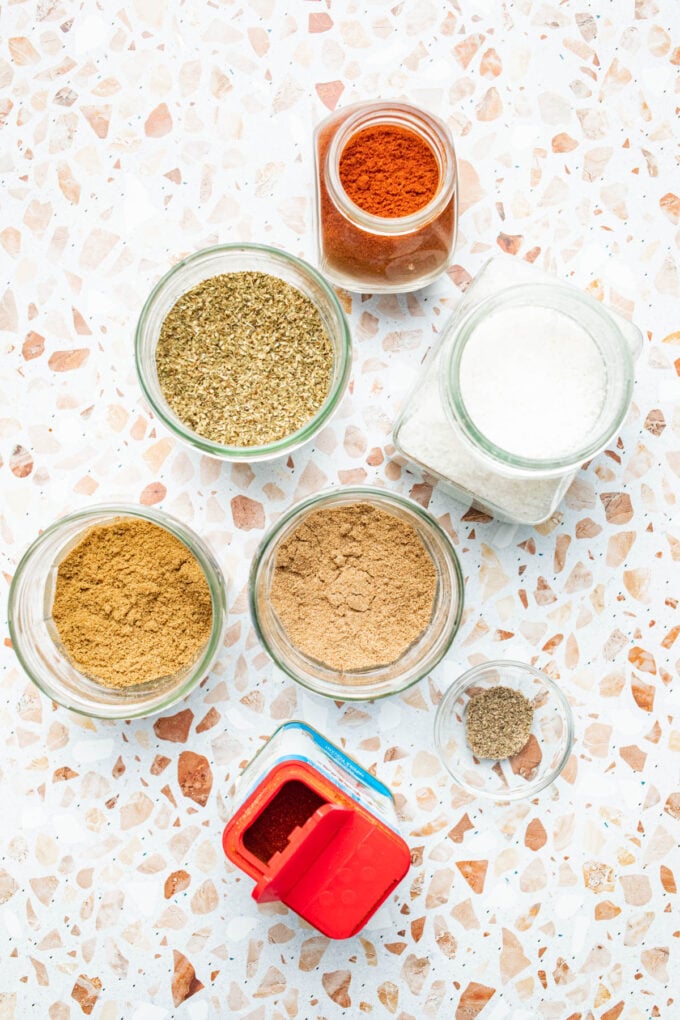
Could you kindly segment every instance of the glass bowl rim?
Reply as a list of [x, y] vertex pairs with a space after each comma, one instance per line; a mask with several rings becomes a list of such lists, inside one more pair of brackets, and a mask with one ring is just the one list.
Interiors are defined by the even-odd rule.
[[[458, 556], [449, 535], [429, 511], [408, 497], [376, 486], [355, 485], [326, 488], [293, 504], [269, 529], [260, 542], [253, 556], [249, 573], [248, 596], [251, 621], [261, 645], [277, 667], [295, 682], [318, 696], [338, 701], [373, 701], [402, 693], [419, 682], [440, 663], [448, 652], [460, 628], [463, 613], [465, 582]], [[257, 584], [265, 557], [273, 552], [279, 540], [280, 531], [294, 518], [328, 501], [332, 503], [342, 501], [351, 502], [382, 502], [409, 512], [442, 539], [450, 565], [457, 603], [450, 633], [435, 660], [428, 663], [424, 668], [420, 664], [414, 670], [414, 676], [405, 682], [386, 690], [371, 691], [370, 685], [342, 685], [326, 690], [303, 678], [275, 652], [263, 630], [257, 603]]]
[[[153, 412], [168, 430], [185, 442], [207, 454], [229, 462], [253, 462], [270, 459], [287, 454], [312, 438], [330, 418], [338, 406], [346, 390], [352, 366], [352, 340], [348, 321], [337, 294], [319, 271], [308, 262], [280, 248], [253, 242], [234, 242], [206, 247], [192, 253], [174, 264], [153, 286], [143, 305], [135, 328], [134, 347], [136, 374], [143, 393]], [[292, 264], [302, 276], [318, 285], [328, 299], [338, 318], [340, 354], [339, 359], [334, 350], [333, 358], [340, 361], [341, 370], [337, 381], [314, 416], [296, 431], [274, 442], [257, 446], [243, 447], [221, 444], [207, 438], [192, 430], [168, 409], [161, 405], [152, 394], [142, 362], [142, 350], [146, 343], [145, 326], [154, 305], [166, 286], [186, 267], [216, 255], [241, 252], [261, 253], [274, 265], [282, 262]]]
[[[574, 721], [572, 709], [564, 693], [557, 683], [543, 671], [528, 663], [513, 659], [493, 659], [471, 667], [454, 680], [446, 690], [437, 708], [434, 723], [434, 742], [439, 759], [456, 784], [475, 797], [495, 801], [499, 803], [508, 803], [533, 797], [553, 783], [564, 769], [573, 749], [574, 739]], [[486, 671], [495, 670], [499, 671], [508, 667], [518, 669], [534, 678], [540, 680], [556, 698], [566, 729], [565, 748], [557, 764], [539, 781], [526, 783], [526, 788], [516, 787], [513, 792], [501, 793], [494, 793], [475, 787], [461, 779], [449, 764], [443, 750], [442, 730], [444, 713], [472, 683]]]
[[[44, 696], [76, 714], [99, 719], [124, 720], [158, 714], [187, 696], [197, 685], [202, 675], [207, 672], [218, 653], [227, 619], [226, 593], [227, 583], [220, 565], [210, 562], [211, 551], [203, 539], [191, 527], [164, 511], [125, 503], [101, 503], [63, 515], [55, 520], [37, 535], [24, 551], [15, 568], [9, 588], [7, 615], [9, 633], [13, 650], [24, 672]], [[17, 601], [20, 583], [35, 553], [56, 533], [69, 523], [82, 522], [81, 535], [87, 526], [88, 520], [103, 514], [113, 518], [126, 516], [147, 520], [162, 527], [183, 543], [196, 558], [206, 578], [210, 591], [213, 617], [211, 631], [204, 650], [188, 677], [180, 686], [167, 688], [167, 698], [149, 709], [132, 702], [121, 701], [119, 705], [103, 706], [107, 712], [98, 711], [94, 704], [89, 708], [73, 704], [33, 669], [26, 660], [23, 650], [24, 639], [18, 635], [15, 624]], [[75, 665], [71, 664], [75, 672], [82, 673]]]

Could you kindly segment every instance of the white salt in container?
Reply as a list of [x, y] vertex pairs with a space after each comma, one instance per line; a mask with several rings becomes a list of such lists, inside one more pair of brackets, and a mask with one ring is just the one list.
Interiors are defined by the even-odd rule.
[[636, 326], [569, 284], [560, 283], [530, 264], [497, 257], [486, 262], [444, 329], [396, 423], [393, 440], [400, 453], [449, 485], [459, 498], [504, 521], [534, 525], [551, 517], [579, 467], [604, 449], [618, 431], [630, 407], [633, 384], [633, 359], [641, 349], [642, 337]]

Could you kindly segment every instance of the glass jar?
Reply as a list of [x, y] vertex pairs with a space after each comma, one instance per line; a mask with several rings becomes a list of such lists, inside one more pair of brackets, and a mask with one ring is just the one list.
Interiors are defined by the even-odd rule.
[[[13, 648], [23, 668], [30, 678], [47, 697], [73, 711], [98, 718], [127, 719], [163, 711], [188, 694], [209, 671], [220, 650], [226, 622], [226, 586], [222, 572], [210, 549], [190, 528], [161, 511], [121, 504], [96, 506], [61, 518], [40, 534], [28, 549], [17, 566], [10, 588], [8, 612], [9, 630]], [[134, 687], [110, 688], [96, 682], [77, 669], [64, 649], [51, 616], [58, 569], [61, 561], [91, 528], [127, 518], [146, 520], [163, 527], [186, 546], [202, 568], [209, 587], [212, 604], [212, 626], [209, 638], [196, 661], [170, 676]]]
[[[294, 680], [316, 693], [338, 700], [368, 700], [399, 692], [416, 683], [430, 672], [446, 654], [459, 628], [463, 609], [464, 583], [457, 556], [448, 536], [429, 513], [412, 501], [377, 488], [358, 486], [318, 494], [292, 507], [264, 537], [253, 559], [249, 583], [250, 613], [259, 639], [278, 667]], [[384, 666], [362, 670], [339, 672], [309, 657], [291, 643], [272, 606], [270, 596], [278, 549], [309, 514], [330, 507], [336, 508], [363, 501], [412, 525], [432, 560], [437, 577], [433, 611], [428, 627], [397, 661]]]
[[[559, 283], [530, 265], [496, 257], [486, 264], [445, 326], [394, 426], [394, 441], [399, 453], [448, 485], [457, 497], [502, 521], [536, 525], [552, 516], [580, 466], [605, 448], [618, 431], [630, 407], [633, 383], [633, 356], [641, 346], [640, 330], [573, 286]], [[492, 316], [512, 315], [527, 310], [542, 309], [571, 321], [593, 341], [602, 366], [603, 392], [587, 439], [555, 457], [525, 456], [505, 449], [489, 439], [473, 420], [461, 388], [461, 367], [467, 346], [478, 328]], [[535, 423], [535, 430], [541, 430], [540, 417]]]
[[278, 728], [242, 773], [232, 805], [232, 813], [223, 833], [223, 849], [228, 859], [257, 882], [251, 896], [258, 902], [280, 900], [330, 938], [347, 938], [359, 932], [409, 870], [410, 850], [398, 832], [394, 799], [389, 789], [315, 729], [299, 721], [290, 721]]
[[[314, 132], [316, 203], [316, 229], [320, 270], [335, 284], [353, 291], [378, 293], [411, 291], [427, 285], [448, 267], [454, 247], [457, 227], [457, 164], [450, 131], [438, 117], [399, 101], [356, 104], [334, 113], [320, 124]], [[437, 192], [424, 207], [408, 215], [389, 218], [368, 213], [349, 198], [341, 182], [339, 170], [341, 156], [348, 142], [360, 131], [381, 126], [396, 126], [417, 134], [435, 155], [440, 170]]]
[[[289, 454], [314, 437], [327, 423], [339, 405], [348, 384], [352, 360], [351, 337], [347, 320], [336, 294], [324, 279], [311, 265], [279, 249], [257, 244], [227, 244], [201, 250], [177, 263], [154, 287], [143, 307], [137, 326], [135, 340], [135, 360], [140, 385], [154, 413], [175, 436], [203, 452], [224, 460], [252, 462], [268, 460]], [[328, 395], [314, 417], [294, 433], [266, 445], [242, 447], [223, 445], [195, 432], [177, 416], [166, 400], [159, 383], [156, 362], [156, 348], [164, 319], [179, 299], [188, 291], [213, 276], [247, 271], [258, 272], [281, 278], [296, 288], [316, 306], [333, 348], [333, 365]]]

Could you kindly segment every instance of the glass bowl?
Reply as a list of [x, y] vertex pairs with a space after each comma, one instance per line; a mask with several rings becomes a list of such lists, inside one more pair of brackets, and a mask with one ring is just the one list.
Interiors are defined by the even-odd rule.
[[[352, 353], [349, 326], [337, 296], [325, 279], [308, 263], [278, 249], [262, 245], [245, 243], [223, 245], [201, 250], [179, 262], [156, 284], [143, 307], [137, 326], [135, 340], [135, 360], [140, 385], [155, 414], [174, 435], [205, 453], [229, 461], [262, 461], [288, 454], [311, 439], [327, 422], [340, 403], [349, 379]], [[283, 279], [311, 300], [318, 310], [334, 351], [331, 382], [327, 397], [313, 418], [298, 430], [279, 440], [265, 445], [242, 447], [222, 445], [196, 433], [178, 417], [166, 401], [158, 380], [155, 353], [162, 325], [167, 315], [182, 295], [205, 280], [217, 275], [254, 270]]]
[[[264, 537], [252, 561], [249, 585], [250, 610], [255, 629], [261, 642], [278, 667], [294, 680], [318, 694], [342, 701], [369, 700], [403, 691], [427, 675], [445, 655], [458, 630], [462, 616], [464, 583], [457, 556], [448, 536], [429, 513], [412, 501], [377, 488], [356, 486], [318, 494], [293, 506]], [[359, 502], [368, 504], [396, 516], [413, 527], [430, 555], [435, 567], [437, 578], [433, 613], [427, 629], [394, 663], [372, 669], [349, 671], [334, 670], [303, 653], [292, 645], [271, 604], [270, 594], [278, 548], [310, 513], [329, 507], [340, 507]]]
[[[89, 716], [111, 719], [127, 719], [163, 711], [189, 693], [209, 670], [220, 650], [226, 619], [226, 586], [221, 570], [206, 544], [188, 527], [163, 512], [121, 504], [97, 506], [63, 517], [48, 528], [32, 543], [17, 566], [10, 588], [8, 614], [10, 635], [14, 650], [25, 672], [46, 696], [70, 710]], [[123, 689], [111, 689], [97, 683], [79, 671], [63, 649], [51, 613], [59, 563], [93, 526], [110, 523], [120, 518], [135, 518], [150, 521], [166, 529], [188, 548], [204, 571], [211, 594], [213, 618], [210, 636], [199, 657], [194, 663], [172, 675], [153, 682]]]
[[[446, 692], [438, 708], [435, 720], [435, 744], [441, 760], [457, 784], [473, 795], [498, 801], [511, 801], [534, 796], [555, 780], [564, 767], [570, 755], [574, 737], [572, 713], [565, 696], [555, 682], [542, 672], [523, 662], [495, 660], [473, 667], [457, 679]], [[533, 704], [534, 714], [531, 735], [525, 748], [513, 758], [498, 762], [474, 757], [467, 743], [465, 729], [465, 712], [470, 699], [480, 692], [503, 685], [520, 692]]]

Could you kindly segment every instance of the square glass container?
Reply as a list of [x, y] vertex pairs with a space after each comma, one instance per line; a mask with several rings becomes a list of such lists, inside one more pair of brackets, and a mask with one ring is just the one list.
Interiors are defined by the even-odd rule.
[[[551, 517], [582, 464], [601, 452], [617, 433], [629, 410], [633, 385], [633, 359], [642, 345], [639, 329], [574, 286], [560, 283], [531, 265], [507, 258], [489, 259], [469, 288], [460, 304], [448, 320], [394, 426], [394, 444], [402, 455], [445, 483], [462, 503], [473, 505], [501, 521], [534, 525]], [[577, 323], [594, 342], [604, 365], [606, 382], [602, 403], [587, 442], [554, 459], [539, 459], [510, 453], [490, 441], [475, 425], [464, 402], [460, 381], [461, 359], [472, 334], [487, 317], [508, 310], [537, 307], [555, 312]], [[541, 429], [540, 419], [534, 428]]]

